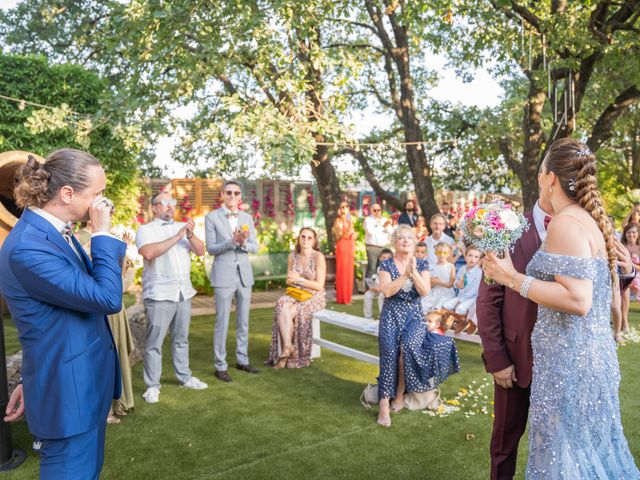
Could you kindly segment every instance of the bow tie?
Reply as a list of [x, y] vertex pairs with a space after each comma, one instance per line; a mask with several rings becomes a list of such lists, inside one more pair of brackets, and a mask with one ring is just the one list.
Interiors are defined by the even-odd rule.
[[174, 220], [170, 220], [168, 221], [164, 221], [161, 225], [163, 226], [168, 225], [172, 225], [174, 222]]
[[70, 222], [66, 224], [65, 225], [60, 232], [67, 242], [70, 242], [71, 236], [72, 238], [73, 227], [73, 223]]
[[226, 218], [236, 217], [237, 219], [238, 215], [238, 212], [227, 212], [226, 214]]
[[545, 231], [548, 227], [548, 225], [552, 219], [552, 217], [548, 215], [545, 215], [544, 221], [544, 225]]

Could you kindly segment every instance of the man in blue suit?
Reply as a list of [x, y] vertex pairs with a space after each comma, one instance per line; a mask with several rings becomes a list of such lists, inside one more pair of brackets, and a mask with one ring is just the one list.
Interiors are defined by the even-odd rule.
[[[112, 398], [119, 398], [121, 389], [118, 357], [106, 316], [120, 311], [122, 296], [121, 266], [126, 244], [108, 233], [112, 206], [103, 196], [106, 183], [105, 173], [97, 160], [86, 152], [64, 148], [52, 153], [43, 164], [31, 155], [20, 171], [15, 190], [16, 203], [24, 209], [22, 216], [5, 241], [0, 252], [0, 288], [18, 330], [23, 352], [23, 386], [16, 389], [8, 406], [6, 421], [18, 418], [24, 405], [29, 431], [43, 443], [40, 453], [40, 479], [98, 479], [103, 462], [106, 419]], [[91, 261], [70, 231], [70, 222], [92, 220]]]

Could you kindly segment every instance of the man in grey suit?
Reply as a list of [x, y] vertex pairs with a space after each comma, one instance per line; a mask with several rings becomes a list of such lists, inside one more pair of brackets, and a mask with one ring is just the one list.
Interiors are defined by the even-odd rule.
[[258, 249], [253, 219], [248, 213], [239, 210], [242, 192], [240, 183], [234, 180], [229, 180], [224, 183], [222, 192], [224, 199], [223, 206], [208, 214], [205, 219], [205, 232], [206, 246], [208, 253], [215, 256], [211, 274], [211, 284], [214, 289], [216, 312], [216, 322], [214, 332], [214, 357], [216, 378], [225, 382], [231, 381], [226, 360], [226, 344], [232, 299], [236, 296], [236, 368], [255, 375], [259, 371], [250, 365], [248, 355], [248, 337], [249, 315], [252, 287], [254, 279], [247, 253], [256, 253]]

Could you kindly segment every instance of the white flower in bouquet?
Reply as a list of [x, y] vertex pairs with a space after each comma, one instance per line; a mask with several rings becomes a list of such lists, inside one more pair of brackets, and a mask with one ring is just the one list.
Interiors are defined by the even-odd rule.
[[504, 210], [499, 213], [499, 217], [502, 222], [507, 229], [513, 231], [520, 227], [521, 221], [518, 215], [514, 211], [509, 209], [510, 210]]

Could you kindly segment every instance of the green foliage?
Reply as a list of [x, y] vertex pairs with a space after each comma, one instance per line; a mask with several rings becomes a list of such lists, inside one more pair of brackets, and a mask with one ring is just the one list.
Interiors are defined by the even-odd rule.
[[297, 238], [293, 231], [281, 227], [274, 219], [263, 218], [257, 228], [257, 240], [259, 244], [259, 253], [288, 253], [293, 250]]
[[210, 265], [208, 270], [205, 260], [205, 256], [198, 256], [192, 253], [191, 256], [191, 264], [190, 277], [192, 285], [198, 294], [211, 295], [213, 294], [213, 289], [211, 286], [209, 274], [210, 272]]
[[[0, 91], [3, 95], [44, 105], [56, 107], [67, 105], [68, 110], [81, 113], [84, 117], [73, 115], [62, 118], [57, 116], [60, 111], [51, 111], [0, 99], [0, 151], [15, 150], [25, 150], [44, 156], [59, 148], [69, 147], [87, 150], [100, 160], [107, 174], [107, 195], [115, 202], [116, 208], [115, 223], [130, 223], [137, 209], [138, 185], [138, 170], [132, 150], [110, 125], [104, 120], [94, 120], [99, 113], [101, 102], [107, 100], [109, 93], [105, 83], [94, 73], [76, 65], [63, 64], [50, 66], [44, 58], [30, 56], [0, 55]], [[78, 131], [87, 121], [91, 124], [89, 130]], [[45, 119], [51, 121], [57, 118], [57, 123], [42, 124]], [[49, 112], [47, 117], [42, 116], [43, 111]]]

